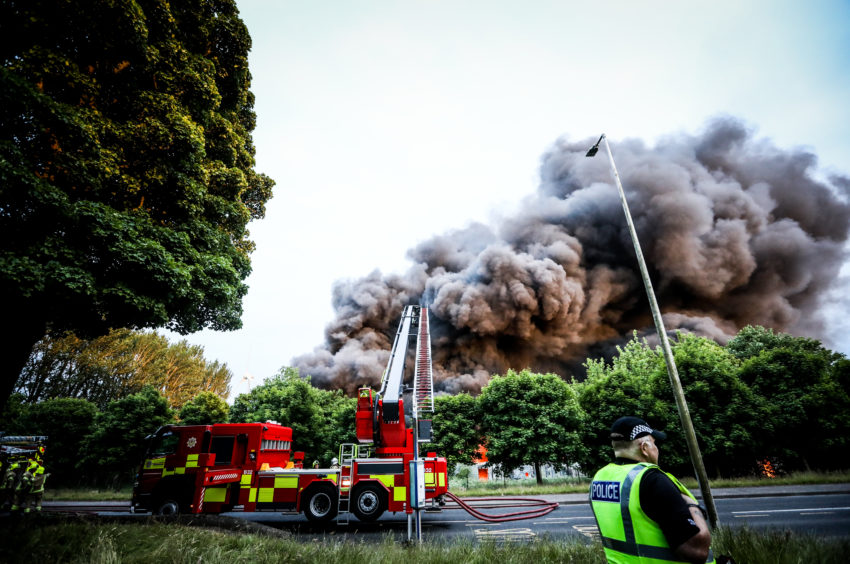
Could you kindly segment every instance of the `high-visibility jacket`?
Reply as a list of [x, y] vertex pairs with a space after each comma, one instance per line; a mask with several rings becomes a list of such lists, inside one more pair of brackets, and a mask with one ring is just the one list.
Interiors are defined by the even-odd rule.
[[20, 478], [21, 470], [21, 463], [17, 461], [9, 461], [3, 475], [2, 486], [3, 489], [15, 489], [16, 485]]
[[[642, 463], [620, 465], [612, 463], [600, 470], [594, 477], [591, 485], [590, 498], [591, 504], [601, 536], [605, 554], [609, 564], [653, 564], [685, 562], [674, 553], [658, 524], [646, 515], [640, 505], [640, 483], [647, 470], [658, 467], [657, 465]], [[690, 492], [672, 475], [665, 473], [682, 493], [697, 501]], [[711, 563], [715, 562], [711, 549], [706, 562]]]
[[27, 467], [27, 471], [31, 472], [34, 475], [43, 474], [45, 470], [41, 464], [35, 460], [30, 460]]
[[44, 485], [46, 477], [44, 467], [35, 460], [30, 460], [27, 470], [33, 477], [30, 485], [30, 493], [36, 494], [44, 491]]

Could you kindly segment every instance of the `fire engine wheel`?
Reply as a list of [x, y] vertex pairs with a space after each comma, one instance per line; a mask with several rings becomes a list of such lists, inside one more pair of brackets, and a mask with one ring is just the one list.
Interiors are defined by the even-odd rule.
[[383, 514], [386, 508], [386, 503], [385, 499], [386, 493], [378, 484], [367, 484], [358, 488], [354, 494], [352, 511], [360, 521], [369, 522], [374, 521]]
[[180, 503], [178, 502], [176, 498], [171, 497], [168, 497], [157, 500], [154, 510], [154, 513], [158, 515], [176, 515], [181, 513]]
[[337, 514], [337, 499], [338, 495], [330, 486], [323, 486], [312, 489], [304, 503], [303, 507], [304, 513], [308, 520], [319, 523], [331, 521]]

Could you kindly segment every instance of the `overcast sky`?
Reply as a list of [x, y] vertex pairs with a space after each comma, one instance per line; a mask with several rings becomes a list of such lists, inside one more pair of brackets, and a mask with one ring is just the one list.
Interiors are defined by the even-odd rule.
[[[618, 139], [640, 138], [651, 144], [661, 136], [681, 132], [697, 134], [711, 117], [728, 114], [739, 118], [781, 149], [803, 147], [818, 155], [822, 174], [850, 172], [850, 2], [843, 0], [687, 1], [419, 1], [237, 0], [253, 40], [250, 61], [258, 120], [254, 136], [258, 169], [278, 182], [265, 219], [249, 226], [256, 246], [240, 332], [201, 332], [185, 338], [204, 347], [207, 359], [225, 362], [234, 373], [231, 399], [323, 342], [323, 327], [332, 319], [331, 288], [335, 280], [359, 278], [378, 268], [383, 274], [407, 270], [406, 251], [430, 236], [510, 213], [537, 188], [539, 157], [559, 137], [579, 140], [607, 133], [616, 157]], [[831, 346], [850, 353], [846, 311], [836, 304]]]

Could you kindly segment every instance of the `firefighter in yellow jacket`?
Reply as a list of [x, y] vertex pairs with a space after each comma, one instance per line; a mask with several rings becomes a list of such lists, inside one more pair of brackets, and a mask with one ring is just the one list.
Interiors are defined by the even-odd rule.
[[42, 457], [45, 450], [43, 446], [40, 446], [34, 458], [28, 461], [27, 472], [32, 475], [32, 478], [29, 491], [26, 493], [24, 501], [24, 512], [27, 513], [31, 511], [41, 511], [42, 500], [44, 491], [44, 485], [48, 474], [45, 474]]
[[0, 476], [0, 511], [10, 510], [15, 502], [16, 491], [18, 483], [23, 472], [22, 462], [9, 454], [2, 467], [2, 476]]
[[622, 417], [613, 424], [610, 436], [616, 460], [598, 471], [591, 482], [590, 501], [602, 539], [605, 555], [609, 563], [628, 564], [650, 563], [655, 564], [684, 562], [698, 564], [715, 562], [710, 546], [711, 536], [703, 511], [692, 494], [674, 477], [658, 468], [659, 451], [655, 441], [667, 438], [664, 433], [653, 429], [644, 421], [636, 417]]

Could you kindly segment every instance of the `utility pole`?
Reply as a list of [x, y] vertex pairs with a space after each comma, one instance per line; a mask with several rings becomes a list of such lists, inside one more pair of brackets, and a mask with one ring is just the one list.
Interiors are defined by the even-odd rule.
[[611, 170], [615, 180], [640, 269], [658, 335], [660, 339], [667, 370], [686, 440], [690, 456], [708, 514], [710, 527], [716, 528], [718, 524], [718, 515], [692, 422], [666, 331], [633, 222], [625, 195], [606, 135], [603, 133], [595, 145], [588, 150], [586, 157], [594, 157], [598, 151], [600, 143], [604, 141], [609, 159]]

